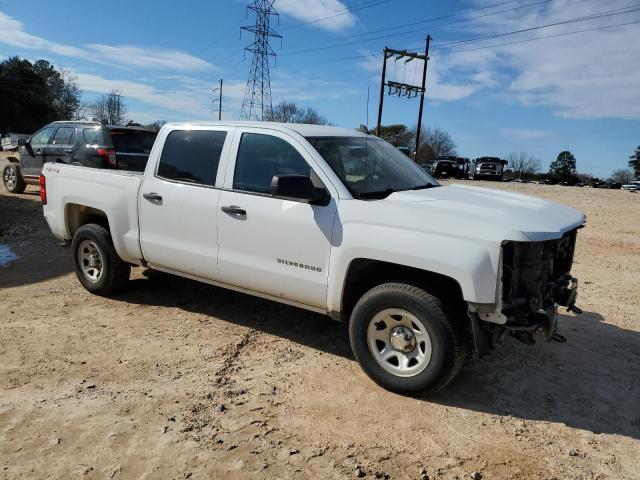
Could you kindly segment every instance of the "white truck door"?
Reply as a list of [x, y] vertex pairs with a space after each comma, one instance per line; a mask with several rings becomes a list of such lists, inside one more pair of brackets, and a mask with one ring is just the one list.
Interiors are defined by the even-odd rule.
[[218, 167], [228, 157], [233, 129], [196, 127], [192, 129], [175, 129], [168, 133], [154, 170], [145, 173], [139, 199], [140, 243], [145, 258], [151, 267], [159, 267], [214, 280], [218, 279], [217, 256], [218, 252], [217, 221], [217, 211], [220, 192], [215, 186], [218, 176], [222, 184], [223, 174], [218, 174]]
[[[225, 189], [221, 195], [218, 213], [220, 251], [219, 256], [220, 277], [222, 282], [322, 309], [326, 309], [327, 279], [332, 230], [336, 212], [335, 194], [328, 188], [332, 197], [328, 205], [322, 206], [274, 197], [269, 193], [273, 175], [296, 174], [310, 175], [313, 159], [296, 139], [281, 132], [257, 129], [237, 129], [232, 152], [237, 152], [234, 163], [231, 155], [225, 181]], [[327, 188], [328, 183], [318, 175]]]

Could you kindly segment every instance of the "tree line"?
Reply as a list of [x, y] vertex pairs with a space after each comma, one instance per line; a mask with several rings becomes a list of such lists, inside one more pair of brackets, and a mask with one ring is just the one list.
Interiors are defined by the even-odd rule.
[[46, 60], [38, 60], [34, 62], [14, 56], [0, 62], [0, 133], [33, 133], [46, 124], [60, 120], [76, 120], [91, 116], [105, 123], [115, 125], [124, 125], [126, 121], [127, 108], [124, 99], [120, 92], [114, 90], [98, 97], [92, 102], [86, 103], [82, 102], [82, 93], [75, 78], [66, 71], [57, 69]]

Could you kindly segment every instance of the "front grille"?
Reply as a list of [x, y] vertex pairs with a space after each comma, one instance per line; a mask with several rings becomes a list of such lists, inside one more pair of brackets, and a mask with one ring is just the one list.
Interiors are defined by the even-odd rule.
[[559, 239], [539, 242], [508, 242], [503, 245], [503, 270], [502, 274], [503, 288], [503, 313], [508, 316], [513, 315], [517, 316], [542, 309], [554, 304], [554, 294], [559, 280], [571, 271], [575, 246], [577, 230], [572, 230]]

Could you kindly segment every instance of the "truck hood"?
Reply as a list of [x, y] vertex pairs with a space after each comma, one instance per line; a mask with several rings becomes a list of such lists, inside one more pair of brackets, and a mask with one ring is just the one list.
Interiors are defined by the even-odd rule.
[[452, 185], [422, 190], [397, 192], [392, 194], [383, 201], [389, 204], [422, 211], [425, 219], [431, 218], [430, 224], [444, 226], [448, 224], [450, 229], [464, 228], [469, 233], [477, 235], [489, 231], [505, 240], [523, 240], [540, 241], [559, 238], [566, 232], [582, 225], [585, 221], [584, 214], [568, 206], [526, 195], [506, 191], [458, 185]]

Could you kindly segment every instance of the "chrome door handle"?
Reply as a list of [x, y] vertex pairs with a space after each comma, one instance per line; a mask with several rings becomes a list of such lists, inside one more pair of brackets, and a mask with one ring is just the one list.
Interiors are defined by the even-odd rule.
[[150, 192], [152, 193], [143, 193], [143, 198], [152, 202], [153, 203], [161, 203], [162, 201], [162, 196], [154, 192]]
[[224, 212], [233, 215], [246, 216], [246, 210], [245, 210], [240, 207], [233, 205], [229, 205], [231, 206], [222, 206], [221, 209]]
[[64, 152], [67, 153], [73, 153], [73, 150], [71, 149], [65, 149]]

